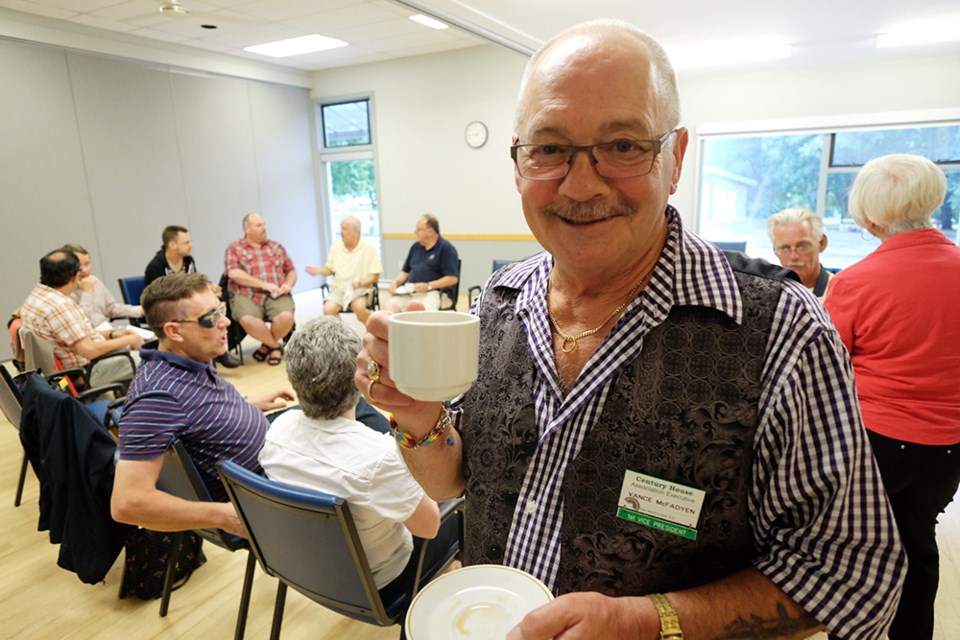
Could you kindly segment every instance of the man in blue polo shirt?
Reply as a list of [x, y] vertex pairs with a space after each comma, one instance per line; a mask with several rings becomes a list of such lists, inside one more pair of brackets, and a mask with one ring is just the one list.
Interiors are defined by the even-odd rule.
[[459, 259], [455, 247], [440, 235], [438, 219], [428, 214], [423, 216], [417, 221], [415, 232], [417, 242], [412, 245], [400, 272], [388, 288], [392, 298], [385, 304], [385, 308], [394, 312], [405, 310], [412, 300], [421, 300], [426, 310], [438, 310], [441, 305], [441, 296], [442, 290], [456, 285], [459, 280]]
[[[141, 350], [142, 363], [130, 387], [119, 426], [120, 451], [111, 503], [113, 519], [159, 531], [176, 531], [214, 527], [239, 535], [246, 534], [218, 479], [215, 463], [227, 458], [259, 473], [261, 469], [257, 458], [269, 423], [262, 412], [282, 407], [295, 396], [285, 388], [248, 402], [233, 386], [218, 375], [211, 361], [227, 350], [227, 328], [231, 323], [205, 275], [178, 273], [158, 278], [143, 291], [142, 303], [147, 323], [160, 339], [158, 350]], [[221, 502], [204, 503], [184, 500], [157, 489], [156, 483], [163, 465], [164, 452], [176, 438], [183, 442], [213, 498]]]

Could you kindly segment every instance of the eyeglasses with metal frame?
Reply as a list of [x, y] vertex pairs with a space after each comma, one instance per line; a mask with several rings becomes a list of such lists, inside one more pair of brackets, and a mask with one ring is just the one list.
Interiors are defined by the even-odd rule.
[[170, 322], [183, 323], [195, 323], [204, 328], [211, 329], [215, 327], [226, 314], [226, 304], [222, 301], [218, 306], [193, 319], [182, 319], [170, 320]]
[[785, 256], [795, 252], [799, 255], [804, 256], [811, 254], [813, 252], [815, 245], [809, 242], [803, 241], [794, 246], [785, 245], [781, 245], [774, 247], [774, 253], [778, 256]]
[[647, 175], [652, 169], [655, 159], [661, 152], [666, 142], [679, 129], [672, 129], [657, 140], [641, 140], [625, 137], [611, 141], [589, 145], [539, 144], [518, 144], [510, 147], [511, 156], [521, 177], [532, 180], [556, 180], [564, 178], [569, 172], [577, 153], [586, 152], [598, 175], [605, 178], [632, 178]]

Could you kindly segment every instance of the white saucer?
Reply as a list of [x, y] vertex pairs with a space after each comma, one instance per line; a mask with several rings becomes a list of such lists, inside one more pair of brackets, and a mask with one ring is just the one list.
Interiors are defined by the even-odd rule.
[[473, 565], [445, 574], [427, 584], [415, 597], [408, 611], [405, 622], [405, 632], [407, 640], [500, 640], [530, 611], [551, 601], [553, 596], [547, 587], [536, 578], [520, 570], [500, 565]]

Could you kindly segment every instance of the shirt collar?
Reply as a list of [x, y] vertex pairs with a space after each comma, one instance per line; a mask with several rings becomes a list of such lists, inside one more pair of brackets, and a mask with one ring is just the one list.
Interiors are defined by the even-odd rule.
[[212, 377], [216, 377], [217, 374], [212, 362], [201, 362], [170, 352], [154, 349], [140, 348], [140, 356], [142, 360], [151, 361], [162, 361], [189, 371], [198, 373], [205, 372]]
[[882, 242], [874, 251], [876, 253], [929, 244], [936, 244], [953, 245], [953, 242], [938, 229], [930, 228], [926, 228], [899, 233]]

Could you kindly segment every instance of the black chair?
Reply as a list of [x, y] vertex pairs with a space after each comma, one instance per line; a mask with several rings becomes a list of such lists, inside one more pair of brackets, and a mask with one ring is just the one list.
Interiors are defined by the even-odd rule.
[[458, 281], [453, 286], [440, 290], [440, 310], [449, 310], [456, 311], [459, 293], [459, 286], [462, 269], [462, 260], [458, 259], [457, 275]]
[[35, 372], [25, 377], [22, 389], [23, 403], [20, 427], [20, 439], [37, 477], [40, 489], [38, 531], [48, 531], [51, 543], [60, 545], [57, 563], [61, 568], [74, 572], [85, 584], [101, 583], [119, 556], [132, 527], [115, 521], [111, 516], [110, 505], [114, 477], [117, 443], [101, 422], [77, 399], [57, 389], [39, 373]]
[[[19, 386], [5, 364], [0, 362], [0, 373], [3, 379], [3, 383], [0, 387], [0, 408], [9, 422], [19, 431], [22, 411], [23, 397]], [[19, 476], [14, 505], [16, 507], [20, 506], [28, 463], [26, 451], [24, 450]]]
[[[175, 440], [166, 452], [163, 466], [157, 484], [159, 489], [186, 500], [211, 502], [209, 492], [184, 445], [180, 440]], [[234, 638], [241, 640], [244, 635], [256, 561], [254, 555], [248, 554]], [[175, 570], [184, 532], [180, 532], [173, 542], [167, 562], [167, 567], [160, 609], [160, 617], [166, 616], [175, 579]], [[250, 545], [246, 539], [230, 534], [219, 529], [200, 529], [195, 532], [205, 540], [230, 551], [245, 550], [249, 551]], [[123, 598], [126, 594], [125, 573], [124, 580], [121, 584], [119, 597]]]
[[[375, 311], [380, 309], [379, 292], [379, 282], [373, 285], [371, 291], [366, 295], [367, 307], [370, 311]], [[328, 283], [325, 282], [319, 286], [322, 291], [322, 296], [325, 301], [328, 296], [330, 289]], [[349, 305], [341, 308], [341, 313], [351, 313], [353, 312]]]
[[[231, 321], [228, 331], [228, 352], [232, 352], [236, 354], [240, 361], [241, 365], [245, 362], [242, 349], [242, 342], [247, 334], [240, 323], [234, 317], [232, 313], [232, 306], [230, 300], [230, 295], [228, 291], [229, 279], [226, 273], [223, 273], [220, 280], [219, 285], [221, 288], [221, 299], [224, 303], [226, 307], [226, 312]], [[295, 324], [281, 342], [281, 344], [285, 344], [290, 338], [296, 328]]]
[[[117, 279], [124, 303], [130, 305], [140, 305], [142, 293], [145, 287], [145, 277], [141, 275]], [[143, 326], [140, 318], [129, 318], [130, 323], [136, 326]]]
[[[472, 309], [475, 298], [479, 295], [482, 290], [482, 286], [475, 285], [468, 288], [468, 307]], [[492, 269], [491, 273], [495, 273], [503, 267], [517, 261], [513, 260], [494, 259], [492, 265]]]
[[[279, 579], [271, 636], [272, 640], [279, 639], [287, 586], [291, 587], [319, 604], [353, 619], [380, 626], [401, 625], [406, 611], [419, 589], [452, 562], [459, 550], [460, 541], [443, 551], [430, 566], [424, 566], [428, 541], [415, 538], [414, 559], [402, 575], [380, 590], [376, 586], [347, 503], [341, 498], [316, 491], [289, 486], [253, 473], [228, 460], [217, 465], [227, 491], [250, 537], [250, 544], [263, 570]], [[463, 503], [462, 499], [442, 504], [441, 524], [456, 516], [461, 541], [464, 527]]]
[[227, 316], [231, 319], [231, 323], [228, 329], [228, 352], [233, 352], [239, 359], [242, 366], [244, 359], [242, 348], [242, 341], [246, 333], [240, 324], [233, 319], [229, 293], [228, 292], [229, 279], [226, 273], [223, 273], [219, 282], [221, 290], [221, 301], [225, 304]]

